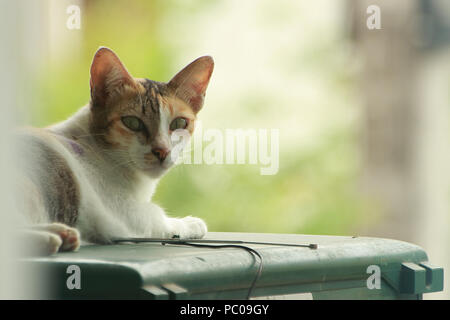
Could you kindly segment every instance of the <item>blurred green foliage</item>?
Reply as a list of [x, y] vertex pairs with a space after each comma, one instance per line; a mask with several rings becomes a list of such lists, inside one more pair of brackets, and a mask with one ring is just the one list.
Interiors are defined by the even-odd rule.
[[354, 187], [358, 174], [354, 144], [349, 132], [340, 132], [324, 140], [323, 145], [308, 152], [280, 154], [280, 171], [274, 176], [259, 176], [259, 167], [248, 165], [220, 165], [208, 166], [204, 165], [180, 166], [175, 168], [160, 183], [156, 199], [160, 203], [169, 211], [177, 214], [188, 213], [197, 214], [206, 219], [211, 230], [223, 231], [286, 233], [333, 234], [344, 234], [354, 232], [358, 227], [361, 217], [360, 211], [365, 206]]
[[[161, 180], [154, 200], [174, 216], [194, 215], [205, 219], [211, 231], [269, 232], [276, 233], [348, 234], [356, 230], [368, 208], [358, 192], [359, 161], [355, 128], [344, 128], [321, 137], [320, 142], [309, 149], [281, 148], [279, 173], [272, 176], [260, 176], [259, 166], [243, 165], [183, 165], [176, 167]], [[84, 37], [80, 44], [80, 56], [75, 59], [52, 61], [43, 66], [39, 79], [37, 104], [32, 114], [33, 125], [43, 126], [66, 118], [79, 108], [87, 103], [89, 98], [89, 68], [93, 54], [100, 45], [113, 48], [125, 63], [129, 71], [136, 77], [146, 77], [162, 81], [168, 80], [171, 75], [173, 58], [184, 53], [172, 51], [164, 38], [159, 37], [160, 20], [177, 8], [172, 1], [85, 1], [82, 33]], [[243, 113], [262, 112], [255, 109], [262, 104], [257, 100], [244, 99]], [[314, 52], [315, 58], [326, 59], [334, 53], [327, 49], [326, 53]], [[201, 5], [191, 5], [190, 10], [198, 10]], [[346, 76], [333, 75], [339, 79]]]

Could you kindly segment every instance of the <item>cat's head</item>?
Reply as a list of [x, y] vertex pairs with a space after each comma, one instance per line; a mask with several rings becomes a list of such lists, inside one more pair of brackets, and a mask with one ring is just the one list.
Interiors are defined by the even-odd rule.
[[[148, 176], [156, 178], [165, 173], [175, 162], [180, 148], [175, 148], [177, 141], [181, 143], [193, 133], [197, 113], [202, 107], [206, 91], [214, 66], [213, 59], [209, 56], [204, 56], [197, 59], [180, 71], [167, 84], [146, 79], [133, 78], [114, 52], [107, 48], [102, 47], [95, 54], [90, 71], [91, 105], [91, 115], [90, 129], [92, 134], [99, 142], [101, 146], [119, 165], [129, 167], [143, 172]], [[180, 134], [177, 139], [173, 139], [173, 134]]]

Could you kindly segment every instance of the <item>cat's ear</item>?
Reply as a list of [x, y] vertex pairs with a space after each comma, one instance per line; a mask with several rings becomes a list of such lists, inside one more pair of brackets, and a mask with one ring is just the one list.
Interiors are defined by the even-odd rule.
[[204, 56], [195, 60], [179, 72], [169, 81], [168, 85], [169, 87], [177, 97], [188, 103], [192, 108], [195, 113], [196, 113], [202, 108], [206, 90], [214, 67], [214, 62], [211, 56]]
[[107, 47], [102, 47], [97, 50], [94, 56], [90, 71], [90, 85], [92, 102], [94, 106], [103, 106], [107, 101], [110, 98], [117, 94], [121, 94], [125, 90], [136, 87], [136, 83], [125, 67], [115, 53]]

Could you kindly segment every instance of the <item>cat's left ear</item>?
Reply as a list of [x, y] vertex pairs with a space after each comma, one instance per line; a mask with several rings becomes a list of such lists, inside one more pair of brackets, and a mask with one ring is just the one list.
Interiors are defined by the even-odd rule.
[[202, 107], [206, 91], [214, 66], [214, 62], [211, 56], [204, 56], [195, 60], [175, 75], [168, 84], [169, 87], [177, 97], [189, 104], [196, 114]]
[[107, 101], [116, 94], [121, 94], [127, 89], [134, 88], [136, 87], [136, 83], [116, 54], [110, 49], [102, 46], [95, 54], [90, 71], [91, 78], [90, 79], [91, 95], [92, 101], [94, 106], [104, 106]]

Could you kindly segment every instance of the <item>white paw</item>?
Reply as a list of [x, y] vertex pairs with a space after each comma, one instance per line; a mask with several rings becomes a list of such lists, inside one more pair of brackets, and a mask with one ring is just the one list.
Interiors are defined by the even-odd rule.
[[68, 226], [60, 223], [51, 223], [47, 228], [48, 231], [58, 235], [62, 243], [59, 248], [59, 251], [74, 251], [78, 250], [81, 241], [80, 239], [80, 235], [77, 229]]
[[180, 235], [180, 238], [189, 239], [200, 239], [204, 237], [206, 235], [207, 231], [207, 227], [205, 223], [202, 219], [195, 217], [188, 216], [181, 219], [179, 220], [182, 222], [183, 226], [182, 231]]

